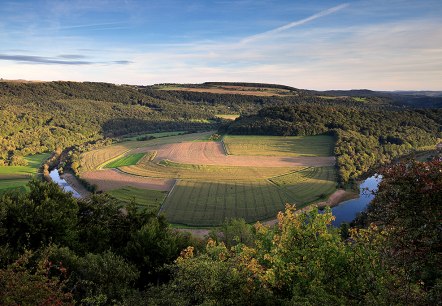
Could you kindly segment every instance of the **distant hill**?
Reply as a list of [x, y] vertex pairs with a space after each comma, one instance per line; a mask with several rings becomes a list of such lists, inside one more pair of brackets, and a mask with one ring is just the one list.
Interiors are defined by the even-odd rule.
[[334, 96], [364, 97], [375, 97], [382, 98], [387, 100], [391, 103], [395, 105], [402, 106], [407, 106], [417, 108], [438, 108], [442, 107], [442, 91], [374, 91], [366, 89], [358, 89], [356, 90], [333, 90], [318, 92], [313, 92], [316, 94], [324, 94]]

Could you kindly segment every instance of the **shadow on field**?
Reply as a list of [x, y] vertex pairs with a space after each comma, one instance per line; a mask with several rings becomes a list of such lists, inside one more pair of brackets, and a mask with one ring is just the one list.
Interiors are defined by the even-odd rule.
[[193, 226], [216, 226], [222, 224], [225, 219], [242, 218], [250, 222], [275, 218], [278, 212], [284, 209], [286, 203], [295, 204], [300, 208], [313, 201], [324, 201], [335, 189], [335, 182], [326, 180], [319, 180], [306, 183], [295, 184], [289, 187], [299, 187], [292, 190], [277, 186], [266, 181], [246, 182], [213, 182], [179, 181], [163, 205], [162, 211], [171, 223]]
[[119, 118], [106, 121], [102, 126], [102, 132], [105, 136], [110, 137], [123, 136], [121, 135], [134, 134], [148, 132], [177, 131], [177, 130], [184, 131], [197, 131], [217, 129], [220, 123], [215, 122], [211, 123], [199, 122], [193, 122], [182, 120], [162, 120], [154, 119], [150, 120], [129, 118]]

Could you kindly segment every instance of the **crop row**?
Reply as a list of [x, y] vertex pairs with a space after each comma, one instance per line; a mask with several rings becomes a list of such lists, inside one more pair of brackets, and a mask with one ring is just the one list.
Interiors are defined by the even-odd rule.
[[168, 220], [173, 223], [194, 226], [209, 226], [220, 225], [224, 220], [234, 218], [244, 218], [247, 222], [251, 222], [271, 218], [275, 216], [277, 212], [283, 209], [285, 203], [290, 202], [289, 196], [282, 190], [267, 181], [264, 180], [255, 182], [210, 182], [188, 181], [179, 181], [172, 192], [166, 200], [163, 206], [162, 212], [164, 212]]

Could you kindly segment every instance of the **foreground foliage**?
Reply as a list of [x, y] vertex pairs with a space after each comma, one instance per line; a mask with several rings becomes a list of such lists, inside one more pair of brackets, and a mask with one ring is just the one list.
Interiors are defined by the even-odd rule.
[[341, 231], [331, 226], [333, 217], [329, 209], [321, 213], [315, 208], [300, 213], [291, 205], [278, 215], [276, 227], [268, 227], [258, 223], [253, 226], [242, 220], [227, 220], [218, 231], [213, 231], [203, 247], [200, 242], [169, 228], [164, 218], [138, 210], [131, 205], [123, 209], [119, 203], [105, 196], [96, 196], [87, 201], [78, 201], [60, 191], [56, 185], [34, 181], [30, 185], [30, 192], [22, 194], [6, 193], [0, 199], [0, 304], [67, 304], [104, 305], [111, 304], [134, 305], [408, 305], [434, 305], [440, 302], [442, 295], [440, 233], [442, 178], [442, 165], [440, 159], [425, 163], [411, 162], [398, 164], [383, 171], [383, 179], [376, 198], [366, 213], [359, 218], [358, 227]]

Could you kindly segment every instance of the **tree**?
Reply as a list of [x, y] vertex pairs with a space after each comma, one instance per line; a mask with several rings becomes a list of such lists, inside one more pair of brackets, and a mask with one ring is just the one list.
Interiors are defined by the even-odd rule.
[[3, 195], [0, 199], [0, 244], [5, 245], [9, 244], [17, 252], [21, 252], [24, 248], [35, 249], [53, 242], [68, 245], [74, 244], [76, 239], [76, 232], [75, 227], [77, 220], [78, 205], [75, 199], [70, 195], [64, 192], [54, 183], [47, 183], [34, 180], [29, 183], [30, 190], [29, 194], [17, 193], [10, 193]]
[[406, 279], [406, 290], [404, 290], [402, 298], [406, 304], [433, 304], [441, 300], [442, 294], [442, 240], [440, 222], [442, 218], [442, 162], [439, 158], [428, 162], [406, 161], [387, 168], [382, 171], [383, 178], [375, 198], [369, 206], [365, 218], [367, 223], [376, 223], [385, 233], [387, 238], [380, 251], [391, 270], [395, 271], [399, 270], [404, 271]]

